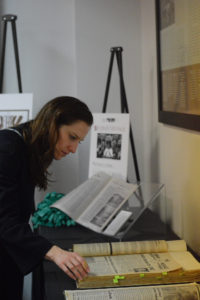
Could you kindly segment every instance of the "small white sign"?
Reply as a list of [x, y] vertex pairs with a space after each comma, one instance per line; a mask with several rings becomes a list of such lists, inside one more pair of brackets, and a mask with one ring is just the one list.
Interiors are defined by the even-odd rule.
[[121, 210], [119, 213], [113, 220], [106, 229], [103, 233], [108, 235], [112, 235], [112, 236], [116, 234], [118, 231], [125, 223], [130, 217], [132, 214], [132, 212], [128, 211]]
[[94, 122], [91, 129], [90, 155], [89, 166], [89, 177], [99, 172], [104, 172], [112, 176], [115, 176], [125, 180], [127, 179], [128, 152], [129, 144], [129, 133], [130, 125], [129, 114], [113, 113], [93, 113]]
[[16, 126], [21, 123], [23, 123], [31, 119], [32, 117], [32, 103], [33, 95], [31, 94], [0, 94], [0, 129]]

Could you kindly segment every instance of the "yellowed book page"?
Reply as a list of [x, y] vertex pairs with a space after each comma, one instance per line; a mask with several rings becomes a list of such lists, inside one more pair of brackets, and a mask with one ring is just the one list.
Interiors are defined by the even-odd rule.
[[135, 299], [140, 300], [173, 300], [177, 299], [186, 300], [199, 300], [199, 291], [197, 283], [190, 283], [188, 284], [183, 284], [163, 285], [143, 287], [138, 287], [114, 288], [94, 289], [84, 290], [64, 291], [65, 299], [68, 300], [127, 300], [131, 300]]
[[168, 250], [168, 246], [165, 240], [154, 240], [152, 241], [141, 241], [121, 242], [113, 242], [112, 245], [112, 254], [114, 255], [125, 254], [129, 254], [138, 253], [136, 254], [143, 253], [148, 253], [163, 252], [167, 252]]
[[108, 243], [92, 243], [88, 244], [74, 244], [73, 247], [73, 251], [76, 252], [82, 256], [105, 256], [110, 255], [110, 244]]
[[[178, 251], [186, 251], [187, 249], [186, 242], [183, 240], [175, 240], [171, 241], [159, 240], [153, 240], [149, 241], [140, 241], [118, 242], [114, 242], [110, 244], [108, 243], [100, 243], [78, 244], [73, 244], [73, 251], [78, 253], [83, 256], [101, 256], [112, 255], [130, 254], [149, 253], [154, 253]], [[112, 247], [112, 252], [111, 250]]]
[[176, 262], [182, 266], [183, 270], [188, 271], [196, 271], [196, 270], [200, 272], [200, 264], [189, 251], [186, 251], [182, 252], [170, 252], [170, 254]]
[[187, 251], [187, 246], [185, 241], [183, 240], [175, 240], [171, 241], [166, 241], [168, 249], [168, 252], [174, 252], [175, 250], [175, 252], [179, 251], [177, 252], [183, 251]]
[[156, 253], [152, 254], [140, 254], [126, 255], [108, 256], [90, 257], [86, 257], [87, 262], [90, 268], [90, 272], [88, 278], [91, 276], [101, 276], [121, 274], [136, 274], [145, 273], [152, 274], [156, 273], [173, 271], [181, 269], [181, 265], [175, 261], [169, 253]]

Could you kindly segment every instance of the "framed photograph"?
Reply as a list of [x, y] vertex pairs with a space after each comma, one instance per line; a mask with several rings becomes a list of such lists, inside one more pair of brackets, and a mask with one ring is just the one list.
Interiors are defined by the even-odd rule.
[[32, 101], [33, 95], [31, 94], [0, 94], [0, 130], [5, 128], [12, 127], [19, 125], [21, 123], [26, 122], [32, 118]]
[[157, 40], [158, 74], [158, 91], [159, 101], [158, 105], [159, 113], [159, 122], [184, 128], [194, 130], [200, 130], [200, 1], [196, 0], [155, 0], [156, 6], [156, 18]]

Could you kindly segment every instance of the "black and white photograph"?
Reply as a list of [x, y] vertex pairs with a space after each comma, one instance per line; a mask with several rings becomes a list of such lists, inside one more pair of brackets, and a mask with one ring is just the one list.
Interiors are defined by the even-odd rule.
[[14, 94], [0, 94], [0, 130], [3, 129], [10, 127], [14, 127], [22, 123], [26, 122], [32, 118], [32, 112], [33, 94], [27, 93], [16, 94], [12, 93]]
[[130, 118], [129, 114], [123, 113], [93, 113], [94, 122], [91, 129], [90, 149], [89, 166], [89, 177], [90, 177], [99, 172], [105, 172], [110, 175], [114, 175], [122, 179], [127, 180], [128, 155], [129, 143]]
[[91, 223], [92, 223], [100, 227], [103, 226], [103, 225], [113, 213], [118, 206], [119, 208], [120, 203], [123, 201], [123, 197], [120, 194], [116, 193], [114, 194], [113, 194], [111, 198], [110, 198], [105, 206], [92, 218]]
[[25, 121], [29, 120], [29, 110], [0, 110], [0, 129], [8, 128], [9, 127], [13, 127], [18, 125], [23, 122], [27, 122]]
[[97, 136], [97, 150], [96, 157], [99, 158], [106, 158], [120, 160], [121, 158], [121, 153], [122, 135], [120, 134], [114, 134], [98, 133]]

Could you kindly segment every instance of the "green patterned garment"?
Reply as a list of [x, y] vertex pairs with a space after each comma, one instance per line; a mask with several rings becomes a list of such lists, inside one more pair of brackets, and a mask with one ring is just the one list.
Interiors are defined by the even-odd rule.
[[32, 218], [33, 228], [37, 228], [40, 226], [54, 227], [67, 226], [72, 226], [76, 225], [75, 221], [73, 220], [67, 215], [63, 212], [54, 207], [50, 207], [52, 204], [64, 196], [64, 194], [54, 192], [50, 193], [49, 193], [45, 196], [44, 200], [37, 205], [37, 209]]

